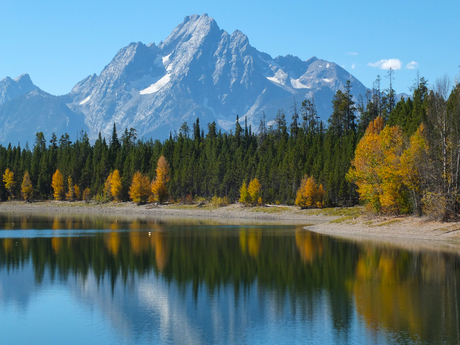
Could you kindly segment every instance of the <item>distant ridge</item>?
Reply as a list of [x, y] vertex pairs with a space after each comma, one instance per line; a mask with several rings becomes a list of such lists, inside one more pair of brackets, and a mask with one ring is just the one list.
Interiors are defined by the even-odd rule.
[[140, 138], [166, 139], [170, 133], [178, 130], [183, 122], [193, 123], [197, 117], [203, 125], [215, 121], [222, 130], [233, 129], [237, 115], [246, 120], [255, 130], [264, 111], [269, 122], [280, 108], [288, 114], [295, 100], [299, 103], [305, 99], [314, 97], [319, 115], [325, 121], [331, 113], [331, 100], [336, 91], [343, 88], [348, 79], [352, 85], [352, 93], [356, 96], [366, 94], [366, 87], [343, 68], [334, 63], [313, 57], [306, 61], [291, 55], [273, 58], [251, 46], [246, 35], [237, 30], [231, 34], [219, 28], [214, 19], [204, 14], [187, 16], [162, 43], [146, 45], [140, 42], [132, 43], [121, 49], [99, 75], [91, 75], [76, 84], [68, 95], [58, 97], [50, 95], [37, 88], [26, 74], [14, 80], [8, 77], [0, 81], [0, 143], [33, 141], [37, 131], [43, 131], [47, 140], [54, 131], [59, 136], [67, 131], [74, 139], [80, 130], [87, 131], [91, 139], [95, 139], [100, 131], [108, 138], [115, 123], [119, 129], [135, 127]]

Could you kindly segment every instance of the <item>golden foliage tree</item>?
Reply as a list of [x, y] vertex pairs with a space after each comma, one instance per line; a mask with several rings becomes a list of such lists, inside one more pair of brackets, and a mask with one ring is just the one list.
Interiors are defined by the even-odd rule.
[[112, 181], [113, 173], [110, 173], [105, 182], [104, 187], [104, 195], [107, 199], [112, 200]]
[[120, 200], [122, 188], [122, 184], [120, 174], [118, 169], [115, 169], [111, 175], [111, 179], [110, 184], [111, 184], [110, 189], [111, 195], [114, 199], [115, 201], [119, 202]]
[[82, 199], [81, 198], [80, 188], [76, 183], [74, 186], [75, 199], [78, 200]]
[[261, 203], [260, 195], [262, 187], [258, 179], [256, 178], [252, 180], [251, 180], [247, 189], [247, 193], [249, 194], [252, 204], [259, 203]]
[[323, 198], [324, 200], [325, 191], [322, 185], [322, 183], [319, 187], [313, 177], [308, 177], [306, 174], [301, 181], [301, 184], [297, 192], [296, 197], [295, 204], [302, 208], [317, 207], [323, 207], [324, 203]]
[[66, 193], [66, 199], [69, 201], [73, 201], [75, 196], [75, 191], [73, 181], [71, 177], [72, 176], [68, 176], [67, 183], [68, 181], [68, 190]]
[[29, 173], [26, 171], [24, 175], [23, 180], [21, 187], [21, 189], [22, 195], [24, 200], [29, 201], [31, 200], [33, 192], [33, 188]]
[[409, 212], [411, 208], [410, 199], [410, 192], [416, 193], [419, 189], [418, 163], [422, 156], [422, 151], [426, 150], [426, 143], [423, 134], [423, 124], [412, 137], [410, 145], [405, 151], [402, 130], [397, 126], [392, 127], [386, 126], [382, 129], [383, 120], [379, 118], [371, 122], [363, 137], [356, 147], [354, 159], [351, 163], [351, 167], [346, 177], [348, 181], [355, 183], [358, 187], [360, 199], [365, 200], [372, 208], [376, 212], [392, 214], [405, 213]]
[[246, 205], [250, 203], [251, 199], [250, 194], [249, 194], [246, 182], [243, 182], [242, 186], [239, 191], [240, 191], [240, 197], [239, 202], [243, 203]]
[[148, 176], [137, 171], [134, 175], [132, 181], [131, 185], [129, 189], [129, 195], [133, 202], [138, 203], [146, 203], [150, 195], [150, 182]]
[[3, 176], [3, 182], [5, 183], [5, 187], [8, 191], [10, 194], [11, 198], [14, 198], [13, 192], [14, 182], [14, 173], [8, 168], [7, 168]]
[[167, 184], [170, 179], [169, 173], [170, 169], [170, 165], [162, 155], [158, 161], [156, 171], [156, 178], [152, 181], [151, 186], [151, 191], [153, 195], [153, 201], [157, 201], [161, 204], [165, 201], [168, 195], [168, 189]]
[[90, 200], [90, 190], [87, 186], [83, 192], [82, 198], [85, 202], [89, 202]]
[[56, 201], [57, 200], [62, 200], [64, 191], [64, 182], [62, 173], [61, 173], [58, 168], [54, 174], [53, 173], [52, 180], [52, 187], [54, 191], [53, 195]]

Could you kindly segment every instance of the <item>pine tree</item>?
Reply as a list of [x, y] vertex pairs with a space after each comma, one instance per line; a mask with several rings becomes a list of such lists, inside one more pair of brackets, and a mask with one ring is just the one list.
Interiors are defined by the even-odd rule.
[[299, 128], [299, 115], [297, 109], [297, 103], [295, 99], [294, 98], [294, 103], [292, 107], [291, 106], [292, 112], [292, 120], [290, 128], [291, 136], [295, 138], [297, 135]]

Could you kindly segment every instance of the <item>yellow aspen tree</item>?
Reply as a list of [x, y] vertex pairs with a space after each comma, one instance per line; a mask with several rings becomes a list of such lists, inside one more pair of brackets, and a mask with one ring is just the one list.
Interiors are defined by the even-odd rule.
[[53, 195], [56, 201], [57, 200], [62, 200], [63, 196], [64, 188], [63, 174], [57, 169], [52, 178], [52, 187], [54, 191]]
[[400, 160], [403, 153], [403, 137], [402, 130], [397, 126], [392, 127], [387, 126], [379, 133], [382, 158], [382, 163], [377, 170], [379, 179], [381, 182], [381, 194], [379, 195], [381, 208], [381, 212], [390, 214], [409, 213], [410, 207], [407, 192], [407, 188], [404, 187]]
[[5, 187], [8, 191], [10, 194], [11, 198], [14, 198], [13, 192], [14, 182], [14, 173], [8, 168], [7, 168], [3, 176], [3, 182], [5, 183]]
[[252, 180], [251, 180], [247, 189], [247, 191], [250, 197], [252, 204], [254, 204], [259, 202], [260, 193], [262, 188], [260, 183], [258, 179], [256, 178]]
[[421, 170], [424, 165], [427, 164], [428, 158], [428, 143], [426, 137], [424, 124], [422, 123], [414, 134], [410, 137], [410, 144], [409, 148], [405, 150], [401, 157], [401, 175], [403, 179], [403, 182], [412, 195], [414, 211], [420, 215], [422, 210], [421, 200], [422, 202], [421, 177]]
[[66, 194], [66, 199], [69, 201], [73, 201], [75, 196], [75, 193], [73, 181], [71, 177], [72, 176], [68, 176], [67, 183], [68, 181], [68, 190]]
[[133, 202], [138, 203], [144, 203], [148, 200], [150, 193], [150, 182], [148, 176], [141, 173], [138, 171], [133, 175], [132, 183], [129, 189], [129, 195]]
[[358, 144], [355, 153], [355, 157], [351, 163], [351, 167], [346, 177], [349, 182], [355, 183], [358, 187], [358, 191], [360, 198], [368, 203], [375, 212], [392, 214], [403, 213], [410, 212], [409, 189], [413, 188], [414, 165], [409, 156], [409, 152], [407, 152], [407, 157], [404, 158], [404, 144], [403, 135], [401, 129], [397, 126], [392, 127], [386, 126], [382, 129], [382, 121], [378, 118], [373, 122], [371, 122], [363, 137]]
[[318, 186], [317, 195], [316, 205], [319, 209], [320, 208], [324, 207], [324, 197], [326, 193], [326, 192], [324, 189], [322, 184], [320, 184], [319, 188]]
[[24, 175], [23, 180], [21, 187], [21, 189], [22, 195], [24, 200], [29, 201], [31, 200], [33, 192], [33, 188], [29, 173], [26, 171]]
[[165, 201], [168, 195], [168, 190], [167, 183], [169, 182], [170, 178], [169, 174], [170, 170], [170, 165], [166, 160], [164, 156], [161, 156], [158, 161], [156, 171], [156, 178], [152, 182], [151, 187], [151, 191], [153, 195], [153, 201], [156, 201], [161, 204]]
[[115, 169], [111, 175], [111, 184], [110, 189], [111, 195], [114, 199], [117, 202], [121, 201], [120, 200], [122, 188], [122, 184], [120, 175], [118, 169]]
[[80, 200], [81, 199], [80, 188], [76, 183], [74, 186], [75, 199], [78, 200]]
[[89, 202], [90, 200], [90, 190], [87, 186], [83, 192], [83, 194], [82, 198], [85, 202]]
[[240, 191], [240, 197], [239, 202], [241, 202], [246, 205], [250, 203], [251, 200], [250, 197], [247, 187], [246, 182], [243, 182], [242, 186], [239, 191]]
[[111, 190], [112, 186], [112, 181], [113, 173], [110, 173], [106, 180], [105, 184], [104, 185], [104, 196], [110, 200], [112, 199], [112, 194]]
[[378, 170], [381, 162], [378, 156], [381, 149], [379, 136], [380, 132], [383, 128], [379, 116], [373, 121], [371, 121], [364, 135], [358, 144], [355, 151], [355, 157], [351, 163], [352, 166], [346, 176], [347, 180], [354, 183], [358, 186], [358, 191], [361, 200], [364, 200], [370, 204], [376, 213], [380, 211], [380, 201], [379, 197], [380, 189], [380, 182], [378, 176]]
[[298, 190], [296, 196], [295, 204], [302, 208], [317, 207], [323, 207], [324, 203], [323, 198], [324, 200], [325, 191], [322, 185], [318, 186], [314, 178], [305, 175], [301, 181], [301, 185]]

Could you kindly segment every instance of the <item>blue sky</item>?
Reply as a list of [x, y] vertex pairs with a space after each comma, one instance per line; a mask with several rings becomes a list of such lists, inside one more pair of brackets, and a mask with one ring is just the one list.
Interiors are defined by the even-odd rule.
[[433, 85], [436, 79], [446, 74], [454, 81], [460, 72], [460, 31], [458, 27], [458, 16], [460, 12], [460, 0], [420, 1], [306, 1], [288, 0], [275, 2], [244, 0], [221, 2], [206, 0], [187, 1], [101, 0], [60, 1], [52, 0], [0, 0], [0, 79], [9, 76], [14, 78], [23, 73], [29, 73], [34, 83], [45, 91], [57, 95], [68, 93], [76, 83], [92, 73], [99, 74], [121, 48], [132, 42], [159, 43], [188, 15], [205, 13], [214, 18], [220, 27], [230, 33], [237, 29], [246, 34], [252, 46], [273, 56], [291, 54], [306, 60], [313, 56], [334, 62], [344, 67], [369, 88], [379, 74], [382, 78], [382, 89], [388, 87], [387, 68], [391, 66], [395, 71], [394, 89], [398, 92], [408, 92], [416, 77], [417, 71]]

